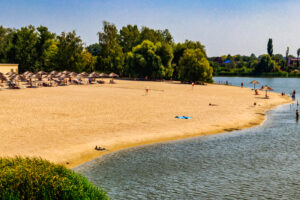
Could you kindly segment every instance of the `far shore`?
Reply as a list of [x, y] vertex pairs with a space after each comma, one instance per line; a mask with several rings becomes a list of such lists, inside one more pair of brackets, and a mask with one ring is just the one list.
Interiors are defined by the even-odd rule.
[[[242, 129], [259, 125], [265, 120], [265, 111], [280, 105], [293, 102], [289, 96], [282, 96], [278, 93], [268, 92], [269, 99], [264, 98], [265, 92], [260, 91], [260, 95], [254, 95], [252, 89], [211, 84], [205, 86], [197, 85], [177, 84], [169, 82], [157, 82], [116, 80], [116, 84], [109, 84], [107, 79], [105, 84], [97, 85], [98, 84], [89, 85], [9, 90], [0, 91], [1, 103], [0, 116], [2, 125], [0, 131], [0, 156], [37, 156], [71, 168], [105, 154], [136, 146], [160, 142], [219, 133]], [[93, 148], [97, 145], [108, 150], [97, 151]], [[174, 116], [188, 116], [192, 119], [178, 119]], [[150, 89], [147, 95], [145, 88]]]

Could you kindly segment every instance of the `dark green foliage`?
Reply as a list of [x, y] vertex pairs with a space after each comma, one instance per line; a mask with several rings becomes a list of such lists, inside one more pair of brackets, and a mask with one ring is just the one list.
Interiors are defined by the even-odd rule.
[[108, 72], [106, 73], [114, 72], [123, 75], [124, 71], [124, 61], [125, 57], [122, 48], [119, 44], [119, 36], [118, 31], [115, 25], [105, 21], [103, 23], [103, 32], [99, 32], [98, 34], [99, 38], [99, 43], [101, 51], [100, 52], [97, 58], [97, 61], [95, 69], [99, 71]]
[[270, 55], [267, 54], [262, 56], [259, 63], [255, 66], [254, 73], [257, 74], [269, 72], [273, 72], [277, 71], [277, 63], [273, 60], [272, 59]]
[[97, 43], [93, 44], [92, 44], [87, 47], [87, 51], [93, 55], [94, 56], [98, 56], [101, 50], [100, 45]]
[[137, 46], [140, 42], [140, 32], [137, 26], [138, 25], [131, 26], [133, 25], [127, 25], [126, 27], [122, 27], [122, 28], [120, 31], [120, 44], [122, 47], [124, 53], [126, 53], [132, 51], [133, 47]]
[[273, 54], [273, 43], [271, 38], [269, 38], [267, 47], [267, 51], [270, 57], [271, 56], [272, 58]]
[[166, 44], [162, 44], [159, 42], [155, 44], [151, 41], [145, 40], [139, 45], [133, 48], [133, 52], [129, 54], [128, 58], [130, 64], [129, 73], [134, 77], [145, 77], [147, 76], [154, 79], [159, 78], [167, 78], [172, 76], [173, 71], [171, 63], [173, 56], [172, 49], [170, 45]]
[[7, 200], [17, 199], [20, 200], [24, 199], [37, 200], [47, 199], [50, 200], [65, 200], [80, 199], [85, 200], [104, 199], [108, 199], [104, 191], [98, 188], [87, 181], [87, 179], [60, 165], [53, 164], [45, 160], [34, 158], [33, 159], [17, 157], [15, 158], [0, 158], [0, 199]]
[[20, 65], [19, 68], [20, 72], [27, 70], [34, 70], [34, 67], [36, 63], [37, 53], [36, 44], [37, 46], [38, 38], [38, 34], [36, 31], [35, 27], [31, 25], [27, 26], [29, 27], [23, 27], [19, 30], [13, 31], [11, 34], [11, 47], [8, 51], [7, 54], [7, 58], [9, 62], [13, 63], [17, 63]]
[[55, 70], [66, 70], [71, 71], [80, 72], [80, 68], [79, 64], [81, 59], [83, 49], [83, 45], [81, 40], [79, 36], [76, 36], [76, 35], [75, 31], [67, 33], [63, 32], [62, 32], [60, 36], [57, 36], [58, 41], [57, 48], [57, 52], [54, 59], [54, 62], [57, 63]]
[[178, 74], [180, 79], [184, 81], [196, 81], [213, 82], [212, 78], [212, 74], [213, 70], [210, 66], [208, 61], [202, 50], [197, 48], [198, 49], [187, 49], [185, 50], [183, 55], [180, 59], [179, 61]]

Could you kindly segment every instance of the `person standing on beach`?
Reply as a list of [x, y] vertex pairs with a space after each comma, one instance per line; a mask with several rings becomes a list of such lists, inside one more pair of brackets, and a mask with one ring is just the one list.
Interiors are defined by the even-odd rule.
[[192, 89], [194, 89], [194, 87], [195, 83], [193, 81], [192, 83]]
[[241, 83], [241, 87], [243, 88], [243, 84], [244, 85], [242, 81]]

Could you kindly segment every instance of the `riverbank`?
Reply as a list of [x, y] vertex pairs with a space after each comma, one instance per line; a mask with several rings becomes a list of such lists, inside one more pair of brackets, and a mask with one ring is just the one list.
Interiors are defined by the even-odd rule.
[[[0, 132], [0, 156], [7, 156], [21, 155], [26, 156], [38, 156], [57, 163], [62, 163], [69, 167], [74, 167], [85, 162], [104, 154], [135, 146], [165, 141], [218, 133], [256, 126], [262, 123], [265, 119], [265, 111], [282, 104], [292, 102], [288, 96], [283, 97], [276, 93], [269, 93], [270, 99], [264, 99], [264, 92], [257, 96], [251, 89], [211, 84], [206, 86], [196, 85], [193, 89], [191, 85], [161, 82], [126, 81], [116, 80], [117, 84], [89, 85], [15, 90], [8, 90], [0, 91], [2, 101], [0, 113], [2, 128]], [[94, 151], [95, 145], [105, 147], [108, 151]], [[175, 116], [191, 116], [191, 119], [176, 119]], [[149, 88], [149, 92], [146, 96], [145, 88]], [[214, 106], [209, 106], [210, 102]]]

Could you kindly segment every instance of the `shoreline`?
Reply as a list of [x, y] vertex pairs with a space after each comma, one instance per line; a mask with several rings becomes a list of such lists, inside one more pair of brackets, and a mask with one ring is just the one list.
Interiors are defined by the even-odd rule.
[[70, 165], [65, 165], [66, 167], [70, 169], [78, 167], [92, 161], [93, 160], [101, 157], [105, 155], [118, 152], [124, 150], [136, 147], [140, 147], [148, 145], [150, 145], [167, 142], [171, 142], [186, 139], [191, 139], [197, 137], [212, 135], [216, 135], [224, 133], [246, 129], [255, 127], [260, 126], [267, 120], [267, 116], [266, 112], [275, 109], [280, 106], [288, 105], [293, 103], [293, 101], [285, 103], [276, 105], [270, 105], [270, 107], [265, 109], [262, 113], [261, 112], [262, 117], [257, 119], [255, 122], [251, 121], [243, 126], [238, 126], [225, 129], [221, 130], [218, 129], [214, 130], [204, 133], [186, 133], [184, 136], [180, 137], [172, 137], [146, 141], [139, 143], [130, 144], [124, 145], [120, 145], [113, 148], [108, 151], [99, 152], [95, 152], [84, 156], [83, 158], [72, 160]]
[[[264, 108], [261, 108], [260, 112], [258, 113], [262, 116], [257, 118], [255, 121], [250, 121], [244, 125], [231, 127], [221, 130], [222, 129], [217, 129], [213, 130], [203, 133], [186, 133], [182, 136], [178, 136], [162, 138], [158, 139], [150, 140], [138, 143], [129, 144], [123, 145], [117, 145], [109, 150], [110, 151], [95, 152], [88, 154], [84, 156], [79, 159], [71, 160], [72, 164], [68, 165], [64, 165], [70, 169], [78, 167], [92, 161], [93, 160], [101, 157], [105, 155], [118, 152], [124, 150], [136, 147], [140, 147], [144, 146], [167, 142], [171, 142], [186, 139], [191, 139], [197, 137], [212, 135], [216, 135], [224, 133], [246, 129], [255, 127], [260, 126], [267, 120], [267, 116], [266, 112], [278, 108], [276, 107], [292, 104], [294, 101], [288, 96], [283, 97], [286, 98], [288, 102], [277, 104], [273, 104], [269, 105]], [[225, 86], [228, 87], [235, 87], [240, 88], [239, 86], [227, 85]], [[271, 92], [269, 93], [278, 94], [279, 96], [279, 93]]]
[[[279, 93], [268, 93], [271, 99], [264, 99], [264, 91], [259, 95], [254, 95], [252, 89], [229, 86], [210, 84], [206, 86], [196, 85], [193, 89], [191, 85], [172, 83], [117, 80], [117, 84], [111, 84], [76, 86], [13, 90], [0, 91], [0, 95], [4, 102], [0, 111], [0, 120], [4, 125], [0, 131], [1, 142], [0, 149], [0, 156], [7, 157], [15, 156], [40, 157], [55, 163], [62, 164], [69, 168], [73, 168], [103, 155], [125, 149], [138, 146], [214, 134], [228, 132], [260, 125], [266, 118], [265, 112], [280, 105], [293, 102], [289, 96], [282, 97]], [[97, 151], [93, 148], [97, 145], [109, 149], [106, 151]], [[190, 116], [192, 119], [176, 119], [175, 116]], [[149, 88], [149, 94], [145, 94], [145, 88]]]

